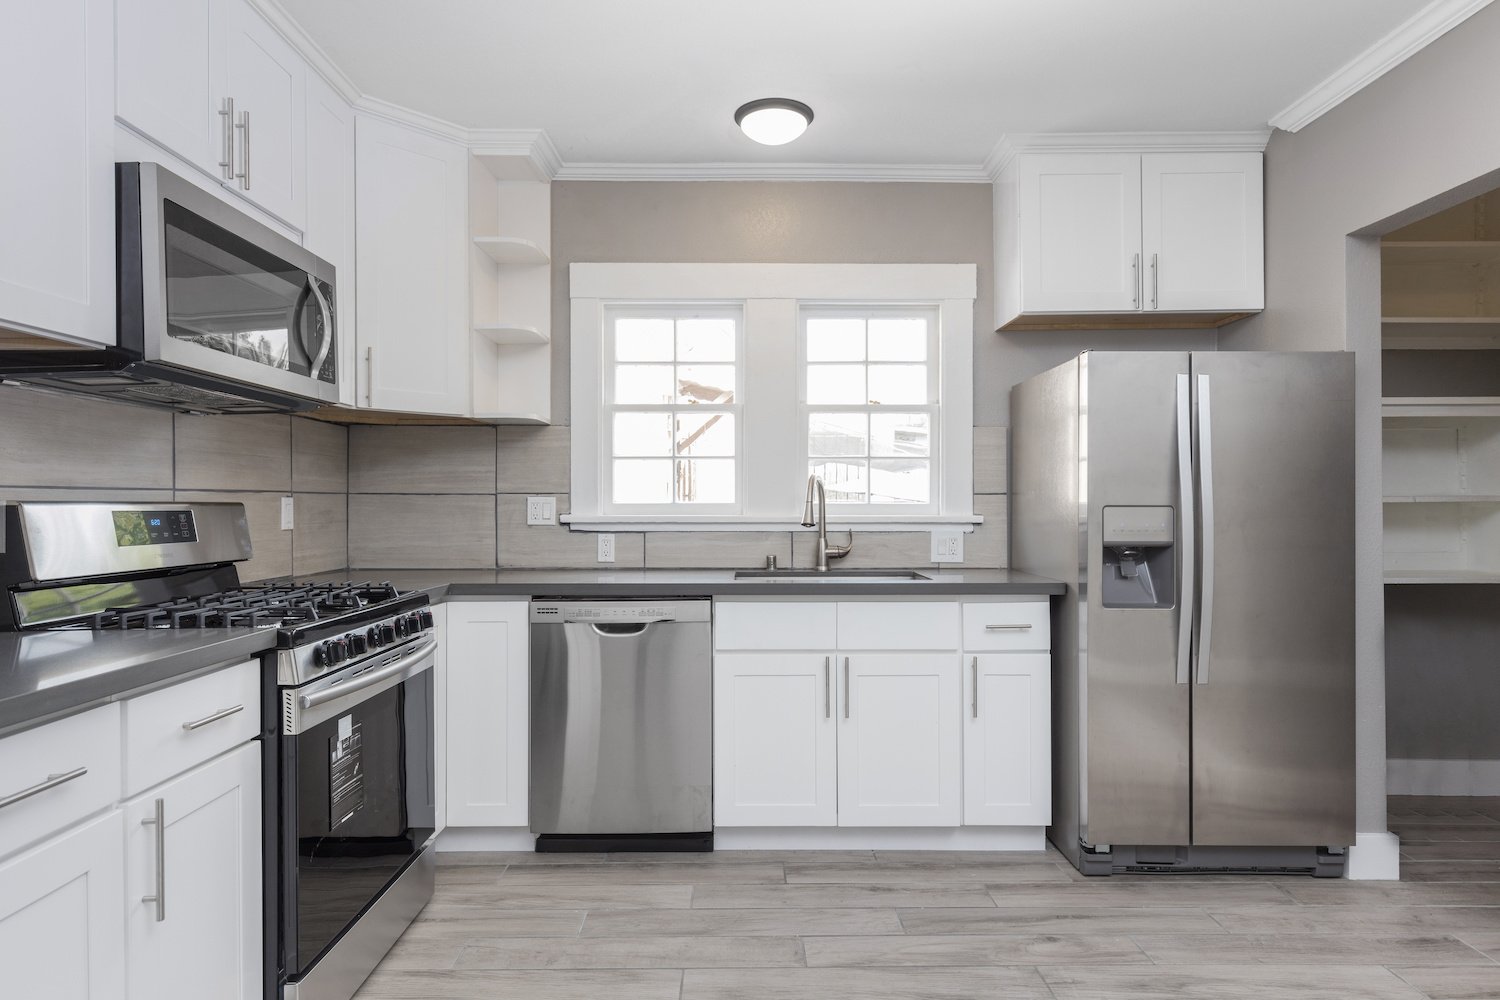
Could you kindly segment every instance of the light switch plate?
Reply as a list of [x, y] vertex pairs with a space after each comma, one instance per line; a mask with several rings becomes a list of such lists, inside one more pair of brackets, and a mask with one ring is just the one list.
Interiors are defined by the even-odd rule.
[[281, 497], [280, 514], [281, 530], [293, 530], [294, 524], [294, 498], [290, 495]]
[[557, 524], [556, 513], [556, 498], [549, 496], [527, 496], [526, 523], [530, 525], [553, 525]]
[[931, 558], [933, 562], [963, 562], [963, 533], [961, 529], [937, 529], [931, 531]]
[[601, 563], [615, 563], [615, 535], [610, 533], [602, 533], [597, 536], [597, 561]]

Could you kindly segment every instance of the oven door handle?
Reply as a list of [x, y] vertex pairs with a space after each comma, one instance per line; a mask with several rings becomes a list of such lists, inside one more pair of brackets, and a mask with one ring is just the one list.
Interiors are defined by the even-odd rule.
[[322, 690], [299, 696], [298, 703], [302, 710], [306, 711], [380, 684], [394, 677], [415, 675], [428, 667], [413, 669], [413, 664], [427, 657], [436, 649], [437, 641], [435, 637], [387, 665], [360, 675], [355, 679], [334, 685]]

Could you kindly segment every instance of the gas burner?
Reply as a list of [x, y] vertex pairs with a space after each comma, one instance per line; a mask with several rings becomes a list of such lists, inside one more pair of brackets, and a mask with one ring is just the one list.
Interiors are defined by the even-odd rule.
[[365, 582], [329, 583], [278, 583], [254, 584], [199, 596], [185, 596], [161, 603], [131, 607], [113, 607], [88, 617], [87, 625], [96, 630], [166, 629], [175, 628], [296, 628], [337, 618], [399, 600], [404, 595], [390, 582]]

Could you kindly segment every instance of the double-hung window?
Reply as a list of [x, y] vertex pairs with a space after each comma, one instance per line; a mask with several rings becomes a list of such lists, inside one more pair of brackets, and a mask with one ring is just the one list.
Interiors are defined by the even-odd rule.
[[605, 390], [608, 510], [663, 512], [690, 510], [694, 513], [737, 510], [742, 398], [740, 379], [742, 311], [736, 306], [625, 307], [609, 309], [606, 319], [605, 356], [609, 359]]
[[830, 524], [878, 530], [973, 524], [972, 457], [975, 266], [950, 264], [767, 264], [575, 263], [570, 265], [572, 436], [572, 510], [564, 522], [587, 529], [796, 529], [809, 474], [825, 482]]

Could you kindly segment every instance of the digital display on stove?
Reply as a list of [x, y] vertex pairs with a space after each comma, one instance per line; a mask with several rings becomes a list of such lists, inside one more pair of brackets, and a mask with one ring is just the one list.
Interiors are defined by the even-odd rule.
[[152, 511], [126, 511], [118, 510], [112, 512], [117, 545], [121, 547], [175, 543], [196, 542], [198, 538], [192, 510]]

